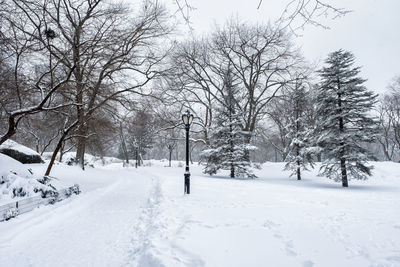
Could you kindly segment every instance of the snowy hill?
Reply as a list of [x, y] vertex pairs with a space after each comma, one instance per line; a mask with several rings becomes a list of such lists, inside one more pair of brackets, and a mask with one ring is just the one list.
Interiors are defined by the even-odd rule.
[[[97, 168], [89, 168], [84, 172], [75, 166], [56, 165], [53, 173], [66, 183], [80, 183], [83, 194], [51, 206], [46, 206], [12, 220], [0, 224], [0, 266], [7, 266], [187, 266], [400, 266], [400, 163], [376, 162], [373, 177], [366, 181], [350, 181], [348, 189], [323, 177], [316, 177], [316, 172], [305, 172], [302, 182], [288, 177], [289, 172], [282, 172], [283, 163], [267, 163], [256, 173], [259, 179], [249, 180], [230, 179], [223, 175], [212, 177], [202, 174], [201, 166], [191, 165], [192, 181], [191, 195], [183, 195], [183, 167], [164, 167], [165, 162], [151, 161], [151, 166], [138, 168], [122, 168], [122, 164], [112, 164]], [[43, 165], [30, 165], [35, 173], [40, 171]]]

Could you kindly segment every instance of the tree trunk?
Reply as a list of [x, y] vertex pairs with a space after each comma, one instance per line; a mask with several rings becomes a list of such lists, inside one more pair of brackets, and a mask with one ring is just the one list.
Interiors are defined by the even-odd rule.
[[382, 141], [378, 139], [379, 144], [380, 143], [385, 156], [386, 160], [391, 161], [392, 161], [392, 154], [393, 153], [389, 154], [388, 147], [389, 147], [388, 142], [384, 141]]
[[138, 161], [139, 159], [139, 155], [138, 148], [136, 148], [136, 154], [135, 152], [136, 156], [135, 154], [136, 157], [135, 168], [137, 168], [139, 163]]
[[[340, 155], [340, 164], [341, 168], [342, 184], [343, 187], [348, 187], [348, 181], [347, 176], [346, 163], [345, 165], [346, 160], [344, 156], [344, 142], [341, 142], [340, 144], [341, 148]], [[343, 117], [341, 116], [339, 116], [339, 129], [342, 134], [344, 131], [344, 126]], [[338, 101], [339, 111], [339, 115], [341, 115], [342, 111], [342, 104], [341, 95], [342, 94], [338, 93]], [[338, 80], [338, 85], [340, 84]], [[340, 89], [340, 85], [338, 88]]]
[[63, 140], [62, 145], [59, 152], [60, 154], [59, 158], [59, 162], [62, 162], [63, 156], [64, 155], [65, 141], [64, 142]]
[[206, 107], [206, 112], [205, 121], [204, 125], [205, 125], [203, 133], [204, 133], [204, 139], [207, 146], [211, 145], [210, 144], [208, 133], [209, 116], [209, 109], [210, 108]]
[[84, 161], [86, 144], [87, 136], [87, 127], [85, 126], [85, 122], [83, 118], [81, 118], [77, 120], [79, 120], [79, 124], [77, 142], [76, 163], [80, 166], [82, 170], [85, 170]]
[[298, 158], [300, 155], [300, 151], [299, 151], [300, 149], [298, 143], [296, 146], [297, 165], [297, 180], [301, 180], [301, 173], [300, 166], [300, 162]]
[[[229, 117], [230, 123], [229, 127], [230, 139], [230, 147], [231, 157], [233, 157], [234, 150], [234, 146], [233, 139], [234, 137], [232, 133], [233, 132], [232, 121], [232, 105], [230, 102]], [[230, 176], [231, 178], [235, 178], [235, 168], [233, 162], [231, 162], [230, 171]]]
[[283, 149], [281, 154], [282, 160], [282, 162], [285, 162], [288, 155], [288, 152], [285, 152], [286, 149]]
[[143, 165], [144, 161], [143, 163], [143, 159], [141, 153], [139, 153], [139, 167]]
[[77, 165], [78, 163], [82, 170], [86, 169], [85, 168], [84, 164], [85, 144], [85, 138], [83, 137], [78, 137], [78, 142], [77, 146], [76, 159]]
[[4, 142], [10, 138], [16, 133], [16, 129], [18, 122], [15, 121], [15, 117], [14, 116], [10, 116], [8, 120], [9, 123], [7, 132], [1, 137], [0, 141], [0, 145], [4, 143]]
[[123, 133], [122, 121], [121, 123], [120, 121], [120, 132], [121, 144], [125, 159], [126, 164], [129, 165], [129, 157], [126, 145], [125, 139]]
[[73, 48], [73, 59], [76, 67], [74, 71], [74, 76], [76, 80], [75, 84], [76, 94], [76, 103], [82, 104], [82, 106], [77, 106], [76, 108], [78, 124], [77, 150], [76, 155], [76, 161], [84, 171], [84, 156], [85, 152], [86, 138], [85, 138], [87, 133], [85, 124], [87, 124], [87, 121], [85, 117], [85, 110], [83, 105], [84, 93], [84, 85], [81, 65], [80, 64], [80, 46], [78, 45], [80, 40], [80, 28], [75, 29], [75, 42]]
[[[252, 134], [249, 134], [252, 132], [247, 132], [244, 137], [244, 143], [248, 145], [249, 145], [251, 141]], [[247, 149], [245, 149], [244, 158], [246, 161], [250, 161], [250, 151]]]
[[346, 161], [345, 158], [341, 158], [340, 160], [341, 168], [342, 182], [342, 186], [344, 187], [348, 187], [348, 184], [347, 173], [345, 161]]
[[299, 165], [297, 168], [297, 180], [301, 180], [301, 171]]
[[72, 124], [65, 130], [64, 131], [58, 142], [56, 147], [52, 155], [50, 162], [46, 171], [45, 176], [50, 175], [51, 170], [57, 155], [57, 154], [61, 148], [63, 148], [65, 138], [66, 138], [69, 132], [73, 129], [74, 129], [78, 122], [79, 121], [76, 121]]
[[53, 153], [49, 164], [47, 169], [45, 173], [45, 176], [51, 175], [50, 174], [52, 168], [57, 155], [57, 154], [61, 148], [63, 140], [64, 140], [65, 136], [63, 135], [59, 141]]

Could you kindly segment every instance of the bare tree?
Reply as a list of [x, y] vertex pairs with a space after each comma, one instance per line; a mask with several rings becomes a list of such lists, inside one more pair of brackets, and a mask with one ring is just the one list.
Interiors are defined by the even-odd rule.
[[[289, 28], [292, 33], [297, 34], [299, 30], [303, 29], [307, 25], [312, 25], [326, 29], [330, 29], [325, 23], [321, 22], [321, 18], [325, 18], [334, 19], [344, 16], [352, 11], [329, 4], [327, 1], [315, 0], [291, 0], [286, 2], [287, 3], [277, 22], [282, 28]], [[264, 0], [260, 0], [258, 8], [259, 8]]]
[[47, 93], [41, 95], [44, 96], [36, 103], [31, 106], [10, 111], [6, 110], [7, 115], [8, 119], [8, 128], [6, 132], [0, 137], [0, 144], [4, 143], [8, 139], [16, 133], [18, 125], [23, 118], [29, 115], [35, 114], [40, 112], [54, 110], [61, 108], [62, 106], [73, 105], [71, 104], [64, 104], [53, 106], [54, 105], [49, 105], [49, 101], [52, 95], [63, 85], [69, 80], [70, 76], [71, 75], [67, 75], [66, 80], [62, 81], [55, 86], [47, 90], [44, 88], [37, 84], [37, 88], [42, 91]]
[[[0, 144], [4, 142], [16, 133], [19, 123], [26, 117], [30, 115], [46, 111], [55, 110], [68, 105], [73, 105], [73, 102], [61, 103], [54, 101], [55, 94], [69, 83], [74, 69], [72, 64], [69, 69], [64, 68], [61, 63], [64, 57], [59, 57], [49, 65], [42, 62], [48, 62], [48, 55], [46, 47], [55, 36], [49, 34], [42, 20], [38, 19], [38, 23], [37, 27], [32, 27], [27, 17], [27, 13], [22, 11], [18, 6], [21, 2], [15, 2], [11, 0], [4, 0], [0, 11], [0, 15], [2, 23], [0, 30], [0, 34], [2, 45], [5, 49], [2, 53], [2, 57], [11, 71], [11, 75], [7, 75], [7, 80], [2, 87], [5, 97], [0, 98], [3, 118], [6, 120], [6, 131], [0, 134]], [[36, 36], [42, 36], [43, 41], [42, 43], [37, 40]]]
[[[203, 114], [198, 116], [202, 125], [204, 133], [204, 139], [207, 140], [207, 129], [212, 124], [213, 103], [221, 103], [225, 96], [223, 88], [223, 78], [227, 69], [231, 67], [233, 83], [242, 88], [235, 100], [240, 108], [239, 114], [243, 114], [242, 121], [242, 130], [248, 133], [246, 138], [249, 143], [258, 121], [265, 117], [268, 104], [280, 91], [284, 86], [292, 80], [291, 73], [299, 69], [302, 60], [294, 46], [290, 41], [290, 35], [283, 30], [270, 25], [248, 25], [232, 19], [222, 28], [217, 28], [210, 38], [184, 43], [178, 47], [173, 57], [173, 64], [176, 68], [172, 76], [174, 87], [179, 89], [182, 102], [191, 103], [192, 109]], [[198, 109], [192, 106], [197, 105]]]
[[400, 160], [400, 77], [396, 77], [393, 81], [389, 86], [389, 93], [384, 96], [381, 100], [378, 109], [379, 117], [380, 115], [381, 134], [378, 139], [381, 146], [386, 159], [391, 161], [396, 160]]
[[19, 126], [19, 130], [14, 137], [17, 141], [27, 145], [35, 144], [35, 149], [38, 153], [42, 155], [46, 151], [53, 148], [53, 144], [59, 137], [59, 130], [61, 126], [60, 124], [63, 120], [63, 115], [57, 110], [50, 111], [42, 112], [32, 115], [24, 119]]
[[315, 125], [316, 116], [315, 111], [316, 106], [313, 102], [313, 98], [315, 94], [311, 80], [311, 79], [308, 75], [312, 75], [312, 70], [305, 67], [302, 73], [298, 74], [295, 74], [296, 79], [292, 82], [286, 84], [282, 90], [282, 94], [272, 100], [267, 110], [267, 120], [273, 123], [260, 133], [266, 142], [272, 145], [276, 151], [280, 154], [282, 160], [285, 161], [290, 151], [290, 146], [295, 135], [289, 133], [291, 130], [289, 126], [293, 124], [294, 117], [298, 116], [298, 110], [294, 110], [293, 103], [297, 103], [294, 97], [295, 97], [296, 87], [304, 87], [306, 94], [304, 97], [304, 102], [297, 108], [301, 108], [301, 116], [302, 124], [308, 128], [313, 128]]
[[[156, 48], [158, 38], [168, 33], [169, 29], [165, 22], [165, 9], [156, 2], [144, 1], [140, 10], [135, 12], [121, 2], [111, 2], [100, 0], [73, 0], [36, 2], [11, 0], [18, 12], [24, 13], [31, 27], [37, 30], [29, 36], [34, 39], [47, 49], [53, 59], [59, 60], [63, 67], [70, 71], [73, 81], [69, 95], [69, 100], [79, 104], [76, 108], [77, 128], [77, 159], [82, 168], [84, 168], [84, 156], [87, 138], [90, 134], [89, 123], [94, 113], [108, 102], [123, 94], [127, 99], [131, 93], [144, 94], [145, 85], [159, 74], [158, 65], [163, 57], [163, 52]], [[50, 42], [45, 38], [43, 31], [39, 31], [43, 27], [54, 34], [56, 38]]]
[[[307, 25], [312, 25], [317, 27], [321, 27], [325, 29], [330, 29], [322, 20], [327, 18], [330, 19], [335, 19], [344, 16], [352, 11], [345, 8], [334, 6], [327, 1], [317, 0], [287, 0], [283, 10], [276, 22], [282, 28], [288, 28], [292, 33], [296, 34]], [[176, 13], [179, 13], [191, 31], [192, 29], [190, 18], [190, 14], [197, 8], [187, 0], [173, 0], [177, 8]], [[264, 5], [263, 0], [259, 0], [258, 4], [256, 8], [260, 10], [260, 6]]]

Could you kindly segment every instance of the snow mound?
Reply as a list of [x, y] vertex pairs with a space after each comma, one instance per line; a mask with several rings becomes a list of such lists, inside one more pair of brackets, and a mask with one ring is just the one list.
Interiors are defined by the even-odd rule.
[[4, 154], [0, 154], [0, 203], [7, 202], [12, 199], [18, 197], [27, 197], [46, 194], [50, 192], [54, 192], [55, 190], [54, 186], [51, 185], [41, 177], [35, 175], [21, 163], [14, 159]]
[[43, 159], [41, 157], [38, 153], [31, 149], [16, 142], [11, 140], [7, 140], [1, 145], [0, 146], [0, 153], [4, 154], [20, 162], [25, 164], [28, 163], [44, 163]]

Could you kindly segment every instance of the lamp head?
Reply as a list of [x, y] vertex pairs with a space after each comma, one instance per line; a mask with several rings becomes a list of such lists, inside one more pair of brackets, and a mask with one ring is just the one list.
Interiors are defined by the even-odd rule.
[[192, 115], [188, 109], [182, 116], [182, 120], [185, 125], [186, 126], [190, 126], [193, 120], [193, 113]]

